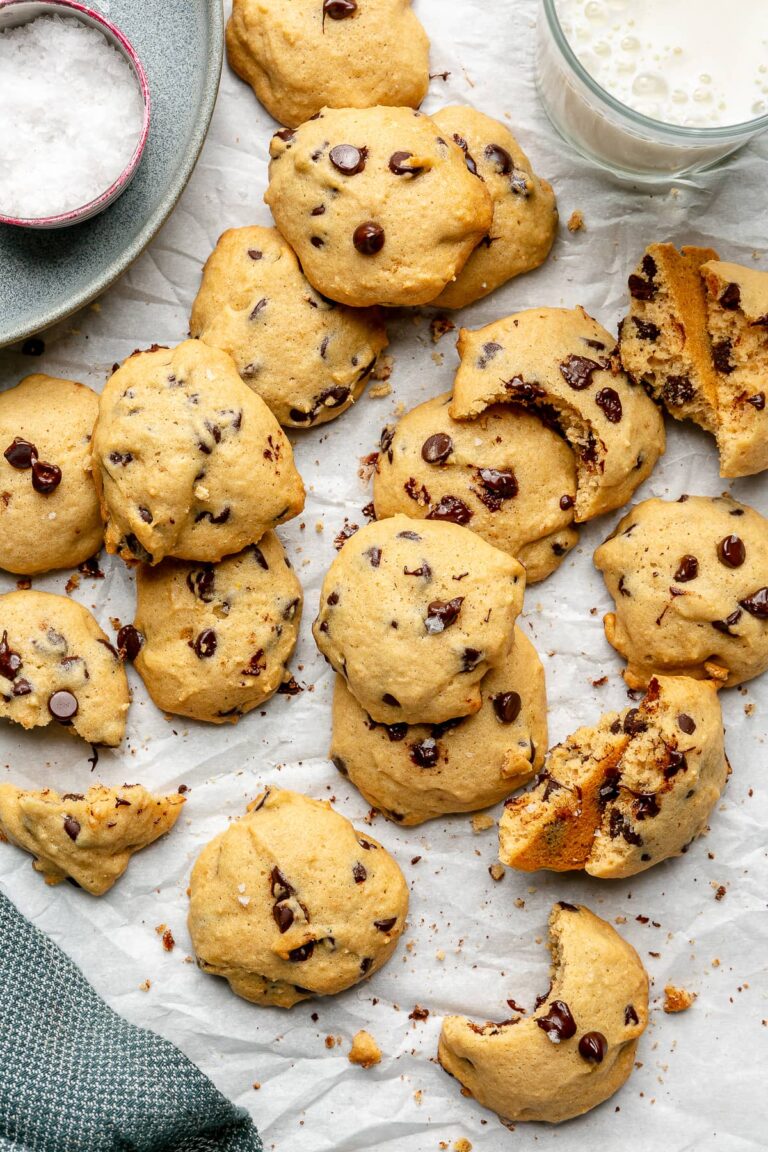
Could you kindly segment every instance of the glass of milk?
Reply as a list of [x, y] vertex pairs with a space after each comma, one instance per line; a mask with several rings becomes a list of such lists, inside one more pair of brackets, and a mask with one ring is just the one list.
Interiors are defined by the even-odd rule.
[[738, 0], [734, 5], [718, 0], [539, 0], [537, 82], [546, 111], [557, 130], [586, 157], [617, 173], [648, 182], [689, 173], [716, 163], [768, 127], [768, 0]]

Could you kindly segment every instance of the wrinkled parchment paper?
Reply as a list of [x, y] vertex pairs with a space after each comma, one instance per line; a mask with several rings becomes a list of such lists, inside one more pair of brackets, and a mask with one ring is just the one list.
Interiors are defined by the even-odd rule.
[[[232, 1098], [253, 1112], [267, 1148], [285, 1152], [432, 1152], [466, 1138], [478, 1152], [507, 1149], [745, 1150], [766, 1147], [768, 1014], [766, 886], [766, 724], [768, 677], [722, 695], [733, 776], [706, 836], [684, 856], [628, 882], [509, 872], [496, 884], [487, 871], [496, 858], [496, 828], [476, 834], [465, 814], [404, 831], [376, 817], [372, 830], [398, 858], [412, 890], [410, 924], [392, 961], [371, 980], [336, 998], [302, 1004], [289, 1012], [253, 1007], [189, 963], [185, 892], [194, 855], [268, 782], [334, 799], [342, 813], [360, 824], [369, 807], [327, 760], [332, 674], [315, 650], [309, 630], [322, 577], [345, 517], [358, 524], [371, 492], [358, 476], [358, 459], [375, 449], [380, 428], [398, 412], [449, 388], [457, 361], [451, 333], [433, 345], [427, 319], [407, 316], [392, 324], [392, 394], [364, 400], [336, 422], [293, 439], [309, 497], [304, 515], [280, 531], [306, 591], [305, 621], [292, 669], [306, 691], [294, 698], [280, 696], [233, 727], [214, 728], [159, 714], [131, 668], [133, 701], [124, 748], [104, 753], [92, 773], [88, 746], [60, 732], [28, 733], [3, 725], [0, 776], [27, 786], [83, 790], [93, 781], [139, 781], [156, 789], [190, 786], [185, 812], [169, 838], [134, 858], [122, 882], [98, 901], [66, 884], [49, 890], [21, 851], [0, 844], [0, 883], [22, 911], [64, 947], [117, 1012], [172, 1039]], [[766, 137], [720, 170], [655, 191], [640, 191], [595, 170], [559, 140], [538, 103], [533, 82], [535, 0], [415, 0], [432, 40], [434, 78], [426, 109], [464, 100], [508, 122], [558, 193], [563, 226], [550, 261], [460, 316], [475, 327], [528, 306], [583, 304], [612, 330], [624, 311], [626, 276], [646, 243], [658, 239], [714, 245], [724, 258], [766, 268]], [[520, 1124], [512, 1133], [460, 1091], [434, 1060], [442, 1015], [456, 1012], [503, 1020], [508, 996], [529, 1007], [547, 985], [546, 918], [557, 898], [583, 901], [619, 927], [639, 951], [653, 979], [651, 1024], [639, 1048], [639, 1065], [623, 1092], [587, 1117], [556, 1129]], [[48, 335], [42, 361], [0, 351], [0, 384], [5, 388], [35, 369], [72, 377], [99, 389], [112, 363], [153, 342], [172, 344], [184, 336], [202, 265], [223, 228], [271, 220], [262, 202], [271, 120], [225, 65], [219, 102], [203, 155], [177, 210], [148, 251], [101, 301]], [[611, 603], [590, 558], [619, 515], [590, 524], [556, 576], [526, 592], [524, 625], [540, 651], [547, 672], [551, 742], [627, 700], [618, 658], [604, 640], [601, 618]], [[713, 441], [695, 428], [669, 424], [668, 451], [638, 496], [730, 492], [768, 514], [765, 476], [728, 484], [718, 477]], [[132, 619], [132, 577], [120, 562], [104, 556], [105, 580], [83, 579], [75, 593], [112, 636], [111, 618]], [[346, 1056], [352, 1035], [364, 1026], [378, 1039], [384, 1061], [369, 1072], [349, 1065]], [[665, 982], [699, 994], [685, 1015], [667, 1016], [660, 1010]], [[68, 572], [34, 580], [33, 586], [62, 593]], [[587, 229], [571, 235], [564, 225], [574, 208], [583, 212]], [[177, 945], [167, 954], [155, 927], [169, 925]], [[408, 1018], [416, 1004], [430, 1011], [426, 1022]]]

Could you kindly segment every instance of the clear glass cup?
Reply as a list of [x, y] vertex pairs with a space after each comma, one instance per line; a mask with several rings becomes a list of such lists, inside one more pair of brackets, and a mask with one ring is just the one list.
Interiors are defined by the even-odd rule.
[[680, 126], [651, 119], [622, 103], [601, 87], [580, 62], [565, 36], [557, 14], [555, 0], [539, 0], [537, 60], [537, 87], [546, 112], [557, 131], [584, 156], [614, 173], [644, 182], [656, 182], [694, 172], [711, 166], [735, 151], [768, 127], [768, 113], [740, 124], [707, 128]]

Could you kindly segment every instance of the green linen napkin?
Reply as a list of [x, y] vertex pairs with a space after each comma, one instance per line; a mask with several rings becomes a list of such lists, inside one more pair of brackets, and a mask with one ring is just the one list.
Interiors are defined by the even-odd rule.
[[221, 1095], [211, 1082], [173, 1045], [152, 1032], [133, 1026], [114, 1013], [99, 997], [72, 961], [47, 937], [39, 931], [0, 893], [0, 1149], [18, 1152], [263, 1152], [262, 1144], [248, 1115]]

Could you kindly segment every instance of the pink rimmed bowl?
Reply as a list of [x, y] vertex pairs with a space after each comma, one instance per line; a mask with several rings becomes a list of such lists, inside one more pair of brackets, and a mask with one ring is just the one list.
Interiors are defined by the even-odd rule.
[[101, 31], [109, 43], [119, 51], [133, 71], [143, 101], [143, 120], [140, 134], [131, 158], [123, 170], [110, 186], [89, 202], [72, 210], [51, 216], [26, 218], [5, 215], [0, 204], [0, 223], [24, 228], [43, 229], [56, 229], [80, 223], [100, 213], [120, 196], [130, 184], [140, 164], [149, 133], [151, 103], [149, 86], [144, 68], [131, 43], [117, 27], [97, 11], [74, 0], [0, 0], [0, 31], [27, 23], [42, 15], [69, 16]]

